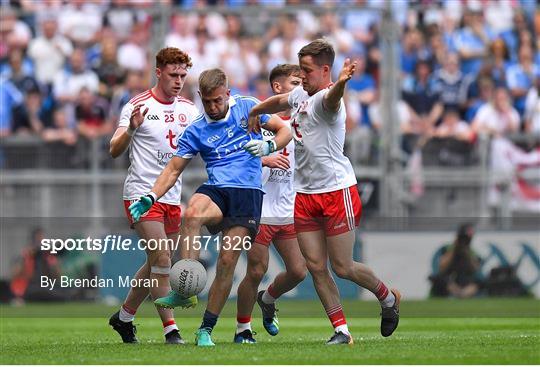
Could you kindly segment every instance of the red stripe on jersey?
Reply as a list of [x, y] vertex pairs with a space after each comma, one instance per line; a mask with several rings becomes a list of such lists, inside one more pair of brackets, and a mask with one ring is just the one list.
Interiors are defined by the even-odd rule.
[[133, 97], [133, 98], [128, 102], [133, 104], [135, 101], [143, 97], [147, 97], [145, 96], [150, 95], [150, 90], [148, 90], [146, 91], [141, 93]]
[[164, 104], [169, 105], [173, 103], [175, 101], [164, 101], [159, 99], [152, 91], [151, 89], [150, 92], [150, 93], [153, 98], [158, 102], [162, 104]]
[[194, 103], [188, 99], [182, 97], [178, 97], [178, 101], [183, 102], [185, 102], [189, 104], [194, 105]]
[[151, 95], [150, 94], [142, 98], [137, 99], [137, 100], [130, 104], [135, 105], [137, 105], [151, 98]]

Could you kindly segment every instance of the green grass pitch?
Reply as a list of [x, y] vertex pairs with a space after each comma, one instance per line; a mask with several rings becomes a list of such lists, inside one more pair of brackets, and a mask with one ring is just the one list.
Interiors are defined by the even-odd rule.
[[279, 303], [281, 332], [277, 337], [270, 337], [262, 328], [259, 309], [255, 309], [255, 316], [252, 322], [258, 343], [254, 345], [237, 345], [232, 342], [235, 325], [235, 303], [228, 302], [213, 334], [216, 348], [198, 348], [194, 346], [194, 332], [199, 325], [204, 304], [200, 304], [195, 310], [176, 311], [176, 319], [188, 344], [184, 346], [164, 346], [160, 323], [151, 304], [147, 303], [140, 308], [136, 321], [140, 345], [123, 345], [118, 336], [107, 324], [107, 318], [118, 308], [96, 304], [64, 304], [32, 305], [16, 308], [0, 306], [0, 329], [1, 343], [0, 364], [422, 364], [540, 364], [540, 301], [531, 299], [476, 299], [472, 300], [435, 300], [402, 302], [400, 327], [391, 338], [382, 338], [379, 333], [378, 303], [374, 302], [344, 301], [344, 307], [355, 342], [352, 346], [325, 346], [323, 342], [331, 336], [332, 330], [320, 304], [316, 301], [283, 301]]

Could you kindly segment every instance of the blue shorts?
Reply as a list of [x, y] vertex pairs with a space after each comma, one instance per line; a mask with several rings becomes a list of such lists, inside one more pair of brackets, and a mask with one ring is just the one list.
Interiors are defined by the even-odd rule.
[[253, 239], [257, 233], [262, 211], [263, 191], [257, 189], [243, 188], [230, 188], [218, 187], [211, 185], [202, 185], [195, 192], [208, 196], [220, 209], [223, 215], [223, 221], [217, 225], [207, 227], [211, 234], [216, 234], [226, 229], [236, 226], [241, 226], [249, 229]]

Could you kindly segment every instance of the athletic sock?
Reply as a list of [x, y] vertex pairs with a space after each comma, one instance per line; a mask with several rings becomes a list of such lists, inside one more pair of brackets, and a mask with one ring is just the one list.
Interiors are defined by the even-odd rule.
[[219, 315], [214, 314], [207, 310], [205, 310], [205, 312], [203, 316], [203, 320], [200, 327], [202, 330], [202, 328], [206, 329], [211, 333], [217, 322]]
[[273, 288], [273, 284], [271, 284], [265, 291], [262, 296], [262, 301], [266, 304], [271, 304], [275, 303], [275, 302], [278, 297], [274, 292]]
[[171, 319], [163, 323], [164, 333], [164, 335], [166, 335], [172, 331], [175, 330], [179, 330], [179, 329], [176, 324], [174, 319]]
[[120, 307], [119, 317], [120, 321], [125, 322], [133, 322], [135, 317], [136, 312], [137, 310], [129, 307], [124, 304]]
[[338, 304], [326, 310], [327, 315], [334, 328], [336, 332], [340, 331], [344, 333], [349, 334], [348, 328], [341, 304]]
[[251, 316], [237, 316], [237, 325], [236, 334], [238, 334], [246, 330], [251, 330]]
[[394, 294], [390, 291], [382, 281], [379, 281], [379, 284], [378, 284], [374, 293], [381, 305], [381, 306], [387, 308], [387, 307], [391, 307], [393, 306], [395, 302], [395, 298]]

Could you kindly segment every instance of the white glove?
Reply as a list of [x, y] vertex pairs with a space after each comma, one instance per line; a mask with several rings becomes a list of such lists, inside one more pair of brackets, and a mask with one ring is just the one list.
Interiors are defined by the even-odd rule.
[[249, 153], [253, 156], [261, 157], [266, 156], [275, 151], [277, 147], [274, 140], [267, 141], [259, 140], [251, 140], [245, 144], [243, 148]]

